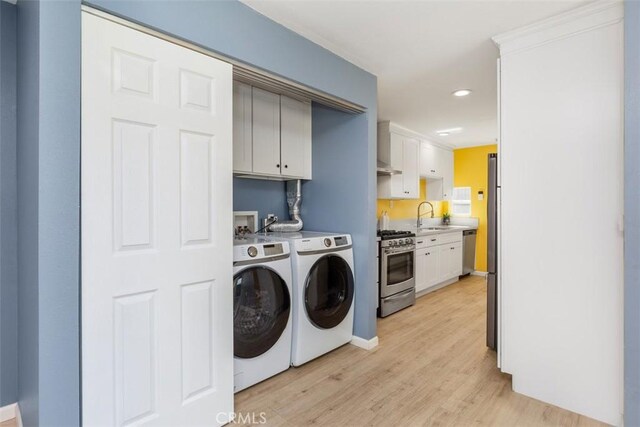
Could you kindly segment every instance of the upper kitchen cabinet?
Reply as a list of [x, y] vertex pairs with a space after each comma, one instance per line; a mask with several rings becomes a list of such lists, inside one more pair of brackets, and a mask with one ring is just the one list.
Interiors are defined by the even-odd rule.
[[389, 122], [379, 122], [378, 127], [378, 161], [384, 163], [392, 169], [402, 172], [389, 175], [378, 175], [378, 198], [387, 199], [419, 199], [420, 141], [412, 132]]
[[442, 147], [426, 141], [422, 141], [420, 149], [420, 176], [427, 178], [427, 198], [430, 200], [450, 200], [453, 187], [453, 150]]
[[283, 96], [241, 83], [234, 82], [234, 118], [233, 153], [234, 173], [238, 176], [272, 179], [312, 179], [311, 163], [311, 104]]

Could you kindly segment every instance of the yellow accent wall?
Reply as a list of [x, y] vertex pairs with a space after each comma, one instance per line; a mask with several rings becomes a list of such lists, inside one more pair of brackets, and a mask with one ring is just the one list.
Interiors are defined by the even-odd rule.
[[[378, 199], [377, 206], [377, 218], [380, 218], [382, 212], [386, 210], [390, 219], [394, 220], [403, 219], [416, 219], [418, 205], [422, 202], [428, 199], [426, 193], [426, 179], [420, 179], [420, 198], [412, 200], [398, 200]], [[434, 205], [434, 215], [437, 217], [441, 217], [444, 209], [446, 209], [447, 202], [434, 201], [430, 202]], [[422, 212], [428, 212], [428, 206], [424, 206]]]
[[[454, 187], [471, 187], [471, 216], [479, 219], [479, 225], [476, 246], [476, 270], [483, 271], [487, 271], [487, 209], [488, 153], [497, 153], [497, 145], [488, 145], [458, 149], [454, 150]], [[478, 200], [478, 191], [484, 191], [484, 200]]]

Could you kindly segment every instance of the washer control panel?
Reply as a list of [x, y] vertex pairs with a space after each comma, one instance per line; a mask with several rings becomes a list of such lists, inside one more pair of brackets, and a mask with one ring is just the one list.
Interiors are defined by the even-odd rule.
[[289, 242], [273, 242], [260, 239], [240, 239], [234, 241], [234, 247], [233, 262], [265, 260], [275, 257], [288, 256], [290, 252]]

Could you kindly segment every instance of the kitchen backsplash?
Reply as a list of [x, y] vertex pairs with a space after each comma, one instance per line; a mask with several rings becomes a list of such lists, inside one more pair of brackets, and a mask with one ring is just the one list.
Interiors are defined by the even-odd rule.
[[[416, 218], [417, 208], [420, 203], [426, 200], [429, 201], [428, 196], [426, 193], [426, 179], [420, 179], [420, 198], [413, 200], [396, 200], [378, 199], [377, 204], [377, 218], [379, 218], [383, 211], [387, 211], [390, 220]], [[434, 216], [441, 217], [443, 212], [448, 211], [448, 202], [444, 201], [430, 201], [434, 207]], [[429, 206], [427, 205], [421, 209], [421, 212], [429, 212]]]

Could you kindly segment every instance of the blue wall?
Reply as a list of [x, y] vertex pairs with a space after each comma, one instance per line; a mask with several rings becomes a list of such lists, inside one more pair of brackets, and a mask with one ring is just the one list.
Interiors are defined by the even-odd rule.
[[17, 152], [18, 172], [18, 237], [19, 299], [19, 401], [25, 425], [38, 425], [39, 418], [38, 401], [38, 349], [39, 333], [38, 322], [39, 318], [38, 289], [38, 120], [39, 57], [39, 3], [25, 1], [18, 3], [18, 144]]
[[[80, 264], [79, 193], [80, 115], [80, 0], [42, 1], [18, 0], [19, 55], [18, 66], [18, 142], [19, 324], [19, 399], [25, 425], [78, 425], [80, 421], [79, 272]], [[331, 194], [313, 193], [313, 184], [305, 203], [314, 195], [314, 202], [333, 215], [332, 229], [353, 233], [357, 254], [356, 276], [358, 295], [355, 334], [367, 339], [375, 335], [375, 226], [376, 78], [335, 55], [275, 23], [237, 1], [156, 1], [152, 2], [95, 0], [95, 6], [273, 72], [301, 83], [365, 106], [369, 110], [344, 128], [343, 141], [358, 158], [346, 169], [337, 172], [344, 194], [351, 193], [354, 197], [337, 199]], [[236, 180], [235, 209], [248, 209], [252, 195], [266, 190], [275, 195], [278, 183], [259, 184]], [[321, 186], [322, 168], [333, 168], [330, 164], [314, 164], [314, 183]], [[284, 204], [277, 201], [271, 205], [263, 204], [261, 210], [281, 207], [284, 214]], [[331, 205], [336, 199], [345, 203], [340, 208]]]
[[370, 147], [364, 144], [352, 143], [368, 139], [368, 118], [364, 115], [352, 115], [314, 104], [312, 117], [313, 151], [313, 180], [303, 183], [302, 216], [307, 229], [322, 231], [346, 232], [352, 234], [354, 245], [354, 259], [356, 267], [355, 331], [357, 335], [368, 339], [376, 336], [376, 292], [376, 271], [373, 276], [366, 274], [375, 263], [375, 258], [370, 260], [369, 243], [374, 240], [372, 233], [376, 228], [367, 222], [372, 211], [368, 207], [372, 196], [367, 190], [372, 177], [368, 172], [371, 168]]
[[17, 226], [16, 205], [17, 201], [16, 164], [16, 112], [17, 108], [16, 87], [17, 54], [16, 49], [16, 6], [5, 2], [0, 2], [0, 407], [16, 402], [18, 397], [18, 343], [17, 339], [18, 317], [17, 250]]
[[19, 1], [18, 7], [18, 176], [19, 360], [19, 401], [25, 425], [79, 425], [80, 408], [79, 239], [80, 61], [80, 3], [68, 1], [54, 2]]
[[624, 423], [628, 426], [640, 426], [640, 251], [640, 2], [626, 0], [625, 5], [625, 164], [625, 287], [624, 295], [625, 305], [625, 388]]
[[286, 201], [285, 186], [285, 182], [240, 178], [234, 178], [233, 183], [233, 209], [236, 211], [253, 211], [257, 210], [259, 213], [259, 221], [270, 213], [277, 215], [279, 219], [288, 219], [288, 209]]

